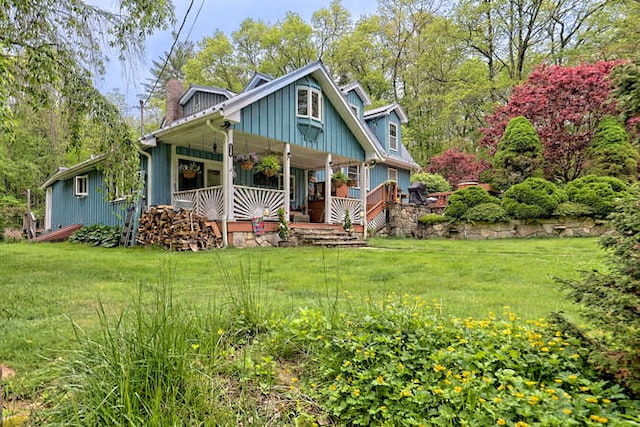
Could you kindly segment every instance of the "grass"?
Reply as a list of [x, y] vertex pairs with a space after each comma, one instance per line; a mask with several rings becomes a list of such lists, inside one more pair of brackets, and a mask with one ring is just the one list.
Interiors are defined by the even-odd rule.
[[[199, 420], [210, 405], [201, 396], [210, 394], [225, 416], [217, 421], [229, 426], [248, 418], [258, 419], [258, 401], [271, 399], [270, 389], [283, 375], [282, 361], [296, 376], [311, 352], [329, 348], [318, 337], [336, 334], [353, 323], [385, 309], [370, 301], [384, 301], [393, 293], [430, 302], [439, 316], [483, 319], [506, 310], [522, 319], [539, 319], [559, 309], [576, 319], [578, 310], [563, 297], [552, 277], [577, 278], [578, 271], [602, 267], [603, 257], [594, 239], [475, 241], [428, 241], [373, 239], [369, 249], [329, 250], [314, 248], [276, 248], [234, 249], [193, 254], [169, 253], [152, 248], [106, 249], [70, 244], [0, 244], [0, 258], [3, 262], [0, 305], [0, 362], [17, 370], [16, 378], [8, 382], [7, 389], [13, 398], [41, 399], [53, 390], [64, 390], [60, 414], [77, 416], [76, 425], [91, 418], [147, 421], [174, 424], [177, 417]], [[113, 395], [107, 390], [125, 390], [133, 378], [137, 378], [130, 394]], [[148, 299], [142, 297], [159, 289], [170, 294]], [[171, 403], [193, 410], [184, 413], [166, 406]], [[115, 401], [105, 406], [99, 402], [105, 394]], [[405, 380], [400, 374], [397, 385], [406, 394]], [[141, 411], [134, 400], [146, 395]], [[404, 313], [388, 326], [396, 332], [393, 322], [404, 322]], [[88, 410], [93, 406], [105, 409], [104, 413]], [[96, 405], [83, 405], [83, 399], [88, 399]], [[312, 416], [292, 408], [299, 416]], [[248, 398], [237, 403], [237, 394]], [[127, 411], [111, 410], [107, 407], [123, 408]], [[297, 391], [298, 383], [288, 385]], [[343, 325], [346, 316], [353, 318]]]
[[[603, 258], [595, 239], [469, 241], [372, 239], [370, 249], [342, 250], [326, 250], [315, 248], [275, 248], [233, 249], [200, 253], [169, 253], [154, 249], [109, 249], [73, 244], [1, 244], [2, 276], [0, 287], [0, 332], [4, 340], [0, 350], [0, 361], [16, 367], [18, 371], [30, 374], [49, 364], [72, 338], [71, 320], [84, 328], [92, 329], [98, 326], [96, 310], [100, 301], [108, 311], [116, 312], [132, 299], [138, 284], [152, 284], [171, 274], [176, 299], [202, 308], [214, 303], [224, 303], [228, 296], [228, 282], [239, 281], [242, 274], [260, 275], [262, 298], [286, 313], [300, 306], [314, 306], [327, 297], [346, 298], [344, 291], [356, 302], [371, 296], [382, 296], [391, 293], [418, 295], [439, 302], [444, 313], [462, 317], [483, 317], [490, 311], [499, 312], [507, 305], [522, 318], [535, 319], [561, 309], [573, 317], [576, 312], [572, 304], [562, 296], [552, 277], [577, 278], [578, 271], [600, 267]], [[232, 276], [225, 281], [225, 273]]]

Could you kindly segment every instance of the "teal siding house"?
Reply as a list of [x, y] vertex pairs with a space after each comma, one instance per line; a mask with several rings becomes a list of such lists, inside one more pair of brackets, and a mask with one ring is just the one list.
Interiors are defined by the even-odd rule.
[[[276, 224], [278, 208], [283, 208], [288, 218], [327, 225], [343, 223], [347, 209], [353, 222], [366, 237], [367, 229], [378, 228], [384, 221], [384, 205], [392, 194], [393, 200], [400, 200], [401, 189], [408, 189], [410, 172], [418, 167], [402, 143], [402, 125], [408, 119], [398, 104], [367, 110], [372, 102], [357, 82], [339, 88], [319, 60], [277, 79], [257, 72], [241, 93], [237, 94], [224, 89], [195, 85], [185, 88], [175, 79], [167, 84], [167, 113], [161, 128], [139, 139], [141, 166], [145, 180], [144, 205], [189, 205], [199, 214], [219, 223], [225, 244], [236, 244], [234, 233], [251, 232], [252, 223], [256, 218]], [[122, 203], [105, 201], [101, 192], [102, 177], [96, 166], [102, 158], [98, 157], [53, 174], [42, 186], [47, 192], [45, 228], [52, 229], [76, 223], [88, 225], [94, 223], [117, 224], [122, 222]], [[331, 179], [338, 171], [349, 177], [345, 186]], [[276, 160], [279, 165], [272, 171], [262, 169], [267, 159]]]

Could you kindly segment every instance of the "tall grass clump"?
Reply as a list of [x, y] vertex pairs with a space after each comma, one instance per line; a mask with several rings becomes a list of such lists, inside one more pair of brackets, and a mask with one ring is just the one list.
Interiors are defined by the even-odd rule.
[[96, 339], [76, 329], [81, 348], [68, 366], [68, 375], [62, 378], [61, 392], [54, 395], [53, 409], [46, 414], [46, 423], [69, 425], [193, 425], [203, 422], [211, 415], [211, 382], [201, 362], [203, 355], [215, 356], [220, 340], [215, 331], [220, 321], [215, 314], [197, 315], [186, 307], [175, 302], [171, 286], [164, 282], [148, 292], [143, 285], [139, 285], [137, 295], [129, 310], [112, 317], [101, 303], [98, 310], [101, 330]]

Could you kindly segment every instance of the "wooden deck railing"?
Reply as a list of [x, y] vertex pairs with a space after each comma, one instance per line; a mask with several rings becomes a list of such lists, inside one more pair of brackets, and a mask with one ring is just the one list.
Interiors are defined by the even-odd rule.
[[367, 194], [367, 212], [366, 223], [369, 228], [375, 229], [379, 228], [380, 224], [384, 222], [384, 213], [387, 202], [395, 202], [397, 198], [397, 185], [394, 183], [382, 183], [376, 187]]

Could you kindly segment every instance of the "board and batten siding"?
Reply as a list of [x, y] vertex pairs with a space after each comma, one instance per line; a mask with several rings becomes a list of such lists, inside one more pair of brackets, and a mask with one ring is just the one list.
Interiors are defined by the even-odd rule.
[[387, 152], [397, 153], [401, 150], [391, 150], [389, 143], [389, 123], [391, 122], [397, 124], [397, 136], [398, 148], [402, 143], [402, 128], [400, 119], [394, 111], [389, 115], [366, 120], [368, 126], [378, 139]]
[[80, 174], [79, 176], [88, 175], [88, 195], [84, 197], [75, 197], [74, 192], [75, 177], [55, 182], [52, 187], [51, 229], [56, 229], [74, 224], [90, 225], [101, 224], [113, 226], [121, 225], [124, 221], [126, 202], [109, 202], [104, 199], [104, 192], [100, 191], [104, 188], [103, 174], [96, 170]]
[[184, 106], [183, 109], [183, 116], [186, 117], [193, 114], [218, 104], [227, 100], [228, 98], [222, 94], [199, 91], [194, 94]]
[[358, 108], [358, 120], [362, 122], [363, 122], [364, 118], [364, 105], [362, 100], [361, 99], [354, 90], [350, 90], [345, 96], [346, 99], [349, 104], [354, 106]]
[[296, 145], [302, 146], [319, 151], [330, 153], [362, 161], [365, 157], [365, 152], [327, 97], [323, 94], [322, 130], [316, 139], [310, 140], [306, 139], [297, 125], [309, 122], [296, 116], [296, 86], [302, 86], [320, 88], [313, 79], [306, 77], [269, 95], [242, 109], [240, 123], [234, 126], [237, 130]]
[[398, 188], [407, 194], [410, 183], [410, 171], [408, 170], [385, 165], [386, 164], [377, 164], [370, 172], [370, 184], [372, 189], [385, 182], [388, 178], [388, 168], [396, 169], [398, 173]]
[[152, 157], [152, 168], [151, 179], [153, 180], [152, 189], [152, 204], [157, 205], [170, 205], [172, 193], [171, 188], [171, 158], [172, 146], [168, 144], [160, 143], [155, 147], [148, 150]]

